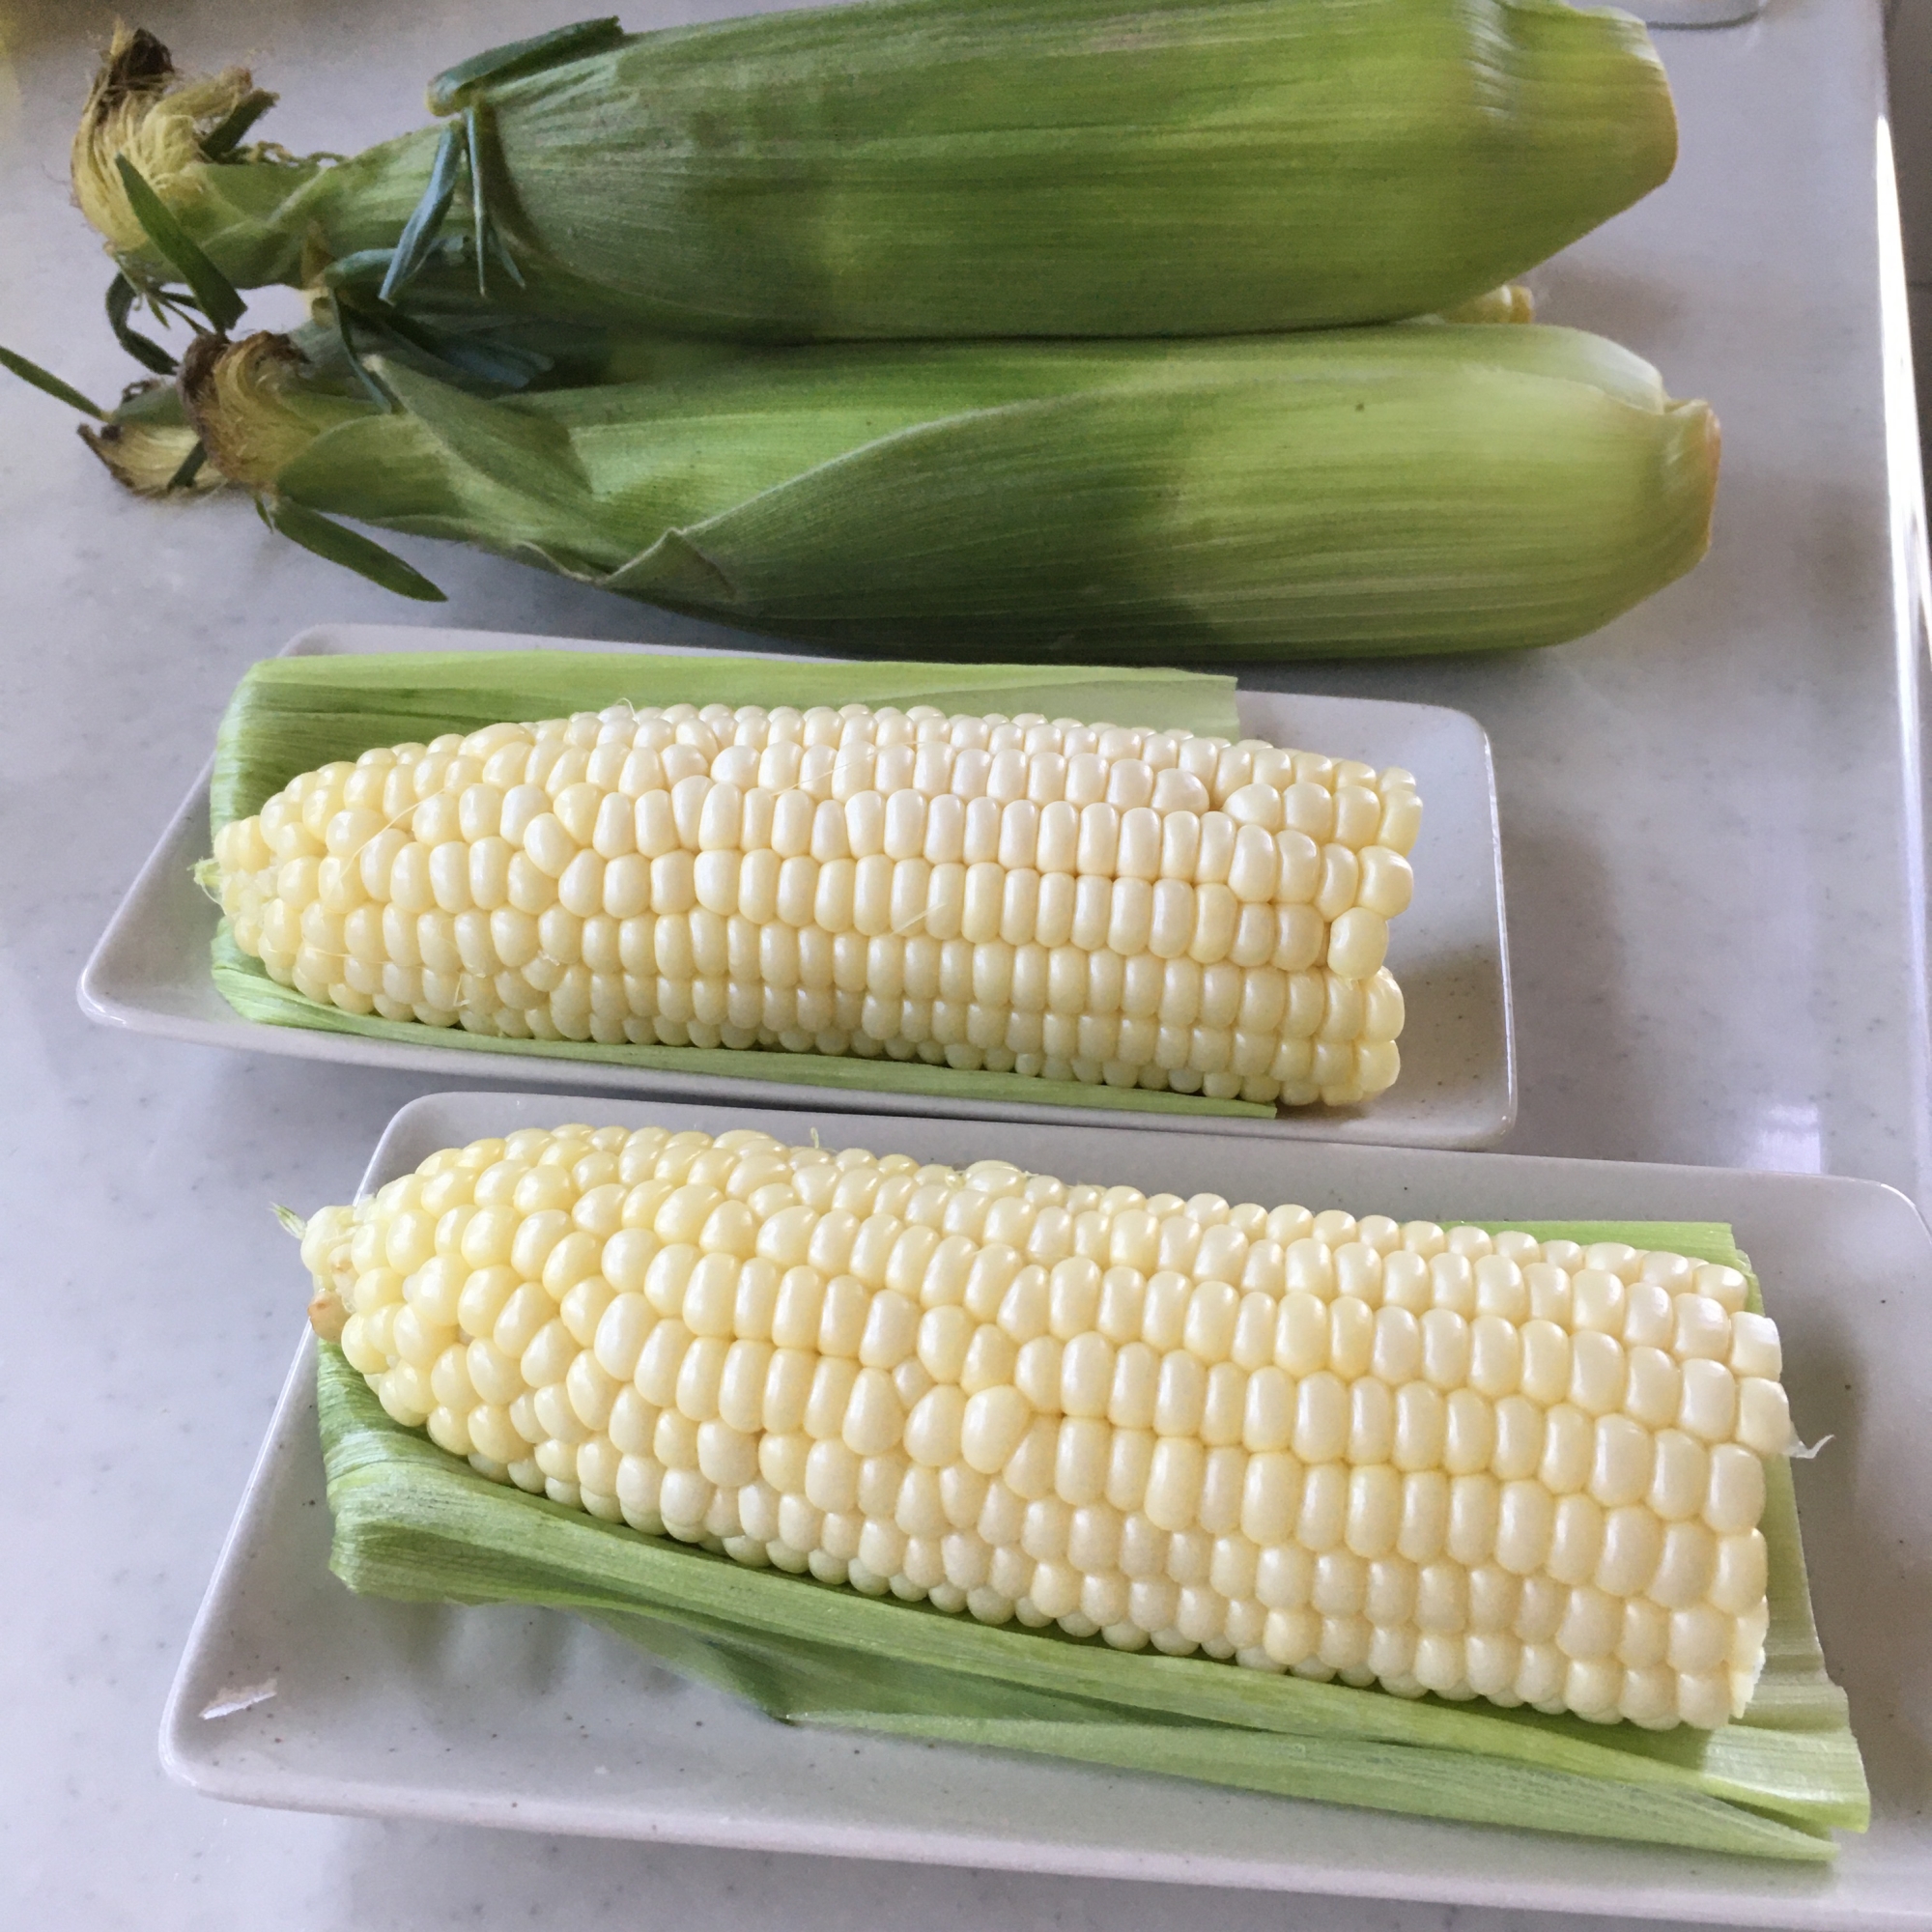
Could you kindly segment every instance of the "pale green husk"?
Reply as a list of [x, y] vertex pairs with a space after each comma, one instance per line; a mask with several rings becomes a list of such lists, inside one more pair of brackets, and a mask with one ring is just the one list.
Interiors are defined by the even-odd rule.
[[[532, 71], [475, 60], [464, 86], [437, 90], [442, 106], [473, 112], [483, 208], [523, 286], [494, 266], [493, 294], [551, 314], [614, 316], [669, 332], [781, 341], [929, 337], [1199, 334], [1335, 326], [1425, 313], [1476, 297], [1566, 245], [1663, 181], [1675, 160], [1676, 128], [1663, 69], [1635, 20], [1540, 0], [876, 0], [636, 35]], [[393, 245], [429, 179], [438, 130], [430, 128], [331, 167], [272, 153], [196, 162], [176, 138], [158, 185], [187, 231], [238, 286], [302, 278], [304, 258]], [[76, 185], [134, 273], [156, 270], [112, 194], [112, 153], [156, 145], [133, 113], [103, 122], [97, 107], [76, 144]], [[477, 234], [475, 181], [467, 178], [443, 225], [450, 241]], [[144, 115], [195, 125], [178, 100], [195, 85], [142, 98]]]
[[140, 496], [165, 495], [171, 488], [200, 494], [218, 488], [226, 480], [218, 469], [203, 462], [183, 483], [184, 469], [199, 446], [197, 435], [187, 421], [174, 385], [153, 380], [131, 385], [99, 428], [83, 421], [78, 434], [118, 481]]
[[[318, 1398], [335, 1534], [330, 1567], [358, 1592], [408, 1599], [540, 1604], [572, 1609], [605, 1622], [674, 1669], [747, 1698], [785, 1721], [1006, 1748], [1411, 1814], [1787, 1860], [1830, 1860], [1833, 1829], [1864, 1830], [1870, 1804], [1842, 1692], [1829, 1681], [1812, 1620], [1788, 1463], [1772, 1463], [1764, 1529], [1771, 1550], [1771, 1622], [1764, 1673], [1747, 1717], [1715, 1732], [1664, 1732], [1306, 1682], [1201, 1659], [1124, 1653], [1053, 1633], [980, 1626], [969, 1619], [737, 1564], [497, 1485], [390, 1418], [334, 1347], [320, 1348]], [[1747, 1267], [1720, 1224], [1516, 1224], [1547, 1237], [1617, 1238]]]
[[[1523, 647], [1593, 631], [1691, 567], [1706, 550], [1718, 465], [1717, 427], [1706, 405], [1669, 401], [1650, 365], [1601, 338], [1559, 328], [1418, 323], [1377, 329], [1186, 343], [899, 345], [771, 352], [674, 380], [483, 399], [380, 357], [369, 363], [398, 407], [329, 396], [336, 422], [256, 484], [321, 513], [470, 543], [644, 600], [778, 635], [881, 653], [1187, 663]], [[237, 412], [288, 419], [275, 395], [208, 383], [190, 388], [188, 406], [213, 451], [265, 441]], [[298, 365], [242, 343], [223, 361], [256, 357], [276, 383], [303, 384]]]
[[[1239, 738], [1232, 679], [1177, 671], [1126, 669], [1039, 670], [1021, 667], [753, 660], [542, 651], [313, 656], [271, 659], [254, 666], [238, 686], [219, 727], [211, 794], [211, 832], [252, 812], [294, 776], [375, 747], [415, 742], [508, 720], [531, 721], [627, 700], [637, 703], [933, 704], [950, 711], [1035, 712], [1125, 724], [1179, 726], [1207, 735]], [[213, 942], [212, 975], [224, 999], [246, 1019], [397, 1042], [643, 1068], [684, 1076], [765, 1080], [847, 1092], [1231, 1118], [1272, 1118], [1274, 1109], [1244, 1102], [932, 1066], [923, 1063], [757, 1051], [508, 1039], [348, 1013], [280, 985], [236, 945], [224, 920]]]

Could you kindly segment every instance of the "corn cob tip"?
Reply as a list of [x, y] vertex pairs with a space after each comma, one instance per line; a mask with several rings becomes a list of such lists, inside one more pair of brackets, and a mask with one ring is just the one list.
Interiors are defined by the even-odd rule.
[[[192, 433], [161, 431], [110, 424], [99, 430], [83, 423], [75, 433], [122, 486], [140, 496], [162, 496], [195, 443]], [[217, 487], [220, 479], [203, 472], [189, 487], [203, 491]]]
[[1703, 558], [1710, 549], [1715, 513], [1718, 482], [1721, 465], [1722, 440], [1720, 421], [1708, 401], [1683, 400], [1670, 402], [1667, 412], [1680, 429], [1669, 459], [1671, 467], [1683, 477], [1686, 490], [1692, 497], [1701, 497], [1701, 516], [1686, 532], [1683, 563], [1671, 576], [1681, 576]]
[[1537, 314], [1534, 293], [1523, 283], [1509, 283], [1443, 310], [1440, 320], [1450, 323], [1516, 324], [1522, 325], [1533, 323]]
[[147, 30], [119, 25], [90, 89], [72, 143], [71, 172], [75, 202], [114, 257], [138, 256], [150, 250], [149, 237], [130, 206], [115, 162], [125, 155], [167, 206], [187, 192], [188, 170], [228, 151], [222, 142], [229, 130], [250, 124], [276, 98], [256, 88], [246, 68], [230, 68], [211, 76], [180, 77], [167, 46]]
[[336, 1293], [332, 1290], [318, 1292], [308, 1303], [306, 1313], [311, 1327], [321, 1340], [339, 1344], [348, 1317], [347, 1307]]
[[[350, 1241], [355, 1230], [355, 1210], [341, 1206], [320, 1208], [300, 1229], [302, 1261], [310, 1271], [316, 1290], [307, 1306], [309, 1323], [321, 1340], [339, 1343], [351, 1311], [346, 1298], [355, 1282], [355, 1269], [351, 1264]], [[287, 1210], [277, 1208], [278, 1219], [287, 1216]]]

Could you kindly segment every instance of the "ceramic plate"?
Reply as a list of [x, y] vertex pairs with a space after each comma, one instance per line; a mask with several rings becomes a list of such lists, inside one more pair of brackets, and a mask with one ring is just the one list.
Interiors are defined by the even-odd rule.
[[[1133, 1127], [1047, 1127], [501, 1094], [442, 1094], [416, 1100], [393, 1120], [367, 1170], [372, 1189], [446, 1145], [562, 1121], [763, 1130], [960, 1162], [994, 1154], [1064, 1177], [1414, 1216], [1715, 1219], [1732, 1222], [1782, 1328], [1795, 1419], [1807, 1439], [1835, 1438], [1796, 1473], [1819, 1623], [1833, 1674], [1847, 1690], [1874, 1791], [1875, 1825], [1826, 1870], [1400, 1818], [973, 1749], [793, 1730], [664, 1672], [611, 1635], [556, 1611], [398, 1604], [352, 1596], [326, 1569], [329, 1538], [307, 1344], [300, 1350], [181, 1664], [160, 1739], [166, 1768], [209, 1795], [267, 1805], [872, 1859], [1793, 1928], [1932, 1926], [1932, 1822], [1925, 1809], [1932, 1666], [1923, 1552], [1932, 1547], [1932, 1451], [1921, 1394], [1932, 1368], [1932, 1239], [1905, 1198], [1874, 1183], [1831, 1178], [1260, 1140]], [[292, 1314], [308, 1293], [292, 1249], [285, 1283]]]

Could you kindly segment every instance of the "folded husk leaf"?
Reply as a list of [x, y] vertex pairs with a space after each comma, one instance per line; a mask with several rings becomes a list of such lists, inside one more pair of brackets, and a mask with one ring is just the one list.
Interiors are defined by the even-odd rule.
[[199, 443], [173, 384], [156, 379], [133, 384], [101, 425], [80, 424], [78, 434], [120, 483], [139, 495], [163, 495], [176, 488], [185, 494], [203, 494], [220, 488], [227, 479], [213, 467], [203, 463], [184, 481], [177, 481]]
[[[1600, 338], [1551, 327], [1421, 323], [1378, 329], [1191, 343], [900, 345], [773, 352], [659, 383], [481, 399], [378, 357], [369, 364], [399, 407], [345, 399], [342, 419], [279, 467], [244, 478], [324, 513], [473, 544], [671, 608], [855, 650], [1149, 663], [1515, 647], [1559, 641], [1597, 628], [1692, 566], [1707, 546], [1718, 456], [1716, 422], [1703, 403], [1671, 403], [1650, 365]], [[211, 382], [186, 399], [213, 450], [264, 440], [224, 413], [285, 414], [298, 403]], [[298, 396], [305, 379], [253, 338], [222, 361], [253, 362]]]
[[[1035, 712], [1125, 724], [1177, 726], [1232, 739], [1240, 737], [1232, 679], [1159, 669], [1037, 670], [1026, 667], [785, 661], [543, 651], [278, 657], [254, 665], [235, 691], [220, 724], [211, 792], [211, 833], [250, 814], [295, 775], [379, 746], [416, 742], [506, 720], [534, 720], [616, 703], [933, 704], [952, 711]], [[682, 1076], [768, 1080], [846, 1092], [1238, 1119], [1272, 1118], [1273, 1108], [1242, 1102], [858, 1057], [503, 1038], [349, 1013], [280, 985], [236, 945], [224, 920], [213, 944], [212, 977], [226, 1002], [246, 1019], [423, 1046], [624, 1065]]]
[[[1538, 0], [1363, 0], [1347, 7], [1280, 0], [880, 0], [630, 36], [549, 65], [523, 60], [436, 94], [443, 105], [479, 117], [464, 147], [481, 162], [484, 213], [519, 280], [497, 272], [501, 300], [551, 314], [618, 317], [666, 332], [765, 340], [1220, 333], [1334, 326], [1427, 313], [1482, 296], [1629, 205], [1667, 177], [1675, 157], [1675, 122], [1663, 70], [1635, 20]], [[150, 178], [191, 235], [238, 286], [296, 279], [312, 242], [333, 256], [395, 243], [429, 181], [438, 129], [407, 135], [333, 167], [270, 153], [197, 159], [196, 138], [247, 74], [176, 85], [169, 70], [120, 99], [104, 76], [75, 142], [76, 193], [126, 264], [155, 269], [111, 183], [115, 151], [156, 162]], [[469, 246], [478, 184], [466, 178], [443, 223]]]
[[[334, 1537], [330, 1568], [358, 1592], [415, 1600], [543, 1604], [593, 1616], [678, 1671], [741, 1696], [787, 1722], [986, 1746], [1417, 1815], [1790, 1860], [1830, 1860], [1833, 1829], [1864, 1830], [1870, 1804], [1842, 1693], [1829, 1679], [1814, 1631], [1788, 1463], [1767, 1465], [1771, 1621], [1764, 1672], [1746, 1718], [1715, 1731], [1644, 1729], [1270, 1675], [1228, 1662], [1120, 1652], [1055, 1632], [1001, 1627], [735, 1563], [492, 1483], [390, 1417], [334, 1347], [319, 1348], [318, 1391]], [[1525, 1227], [1545, 1238], [1620, 1239], [1748, 1268], [1721, 1224], [1491, 1223]]]

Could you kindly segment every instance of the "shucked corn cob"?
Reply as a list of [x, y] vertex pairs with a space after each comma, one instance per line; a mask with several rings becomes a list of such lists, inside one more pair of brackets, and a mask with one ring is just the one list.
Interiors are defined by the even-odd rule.
[[781, 1145], [764, 1135], [560, 1126], [442, 1151], [356, 1206], [318, 1211], [302, 1242], [318, 1290], [310, 1314], [397, 1418], [495, 1479], [729, 1555], [956, 1611], [1315, 1677], [1642, 1723], [1713, 1727], [1743, 1712], [1761, 1665], [1767, 1620], [1763, 1463], [1791, 1442], [1776, 1327], [1746, 1308], [1747, 1277], [1679, 1256], [1411, 1222], [1065, 1183], [991, 1160], [965, 1169]]
[[1389, 921], [1408, 904], [1420, 806], [1410, 774], [1249, 742], [1021, 717], [949, 718], [934, 710], [617, 706], [536, 724], [503, 724], [305, 773], [214, 841], [222, 902], [239, 944], [283, 983], [351, 1011], [508, 1036], [851, 1053], [1291, 1104], [1356, 1102], [1395, 1080], [1404, 1003], [1384, 961]]

